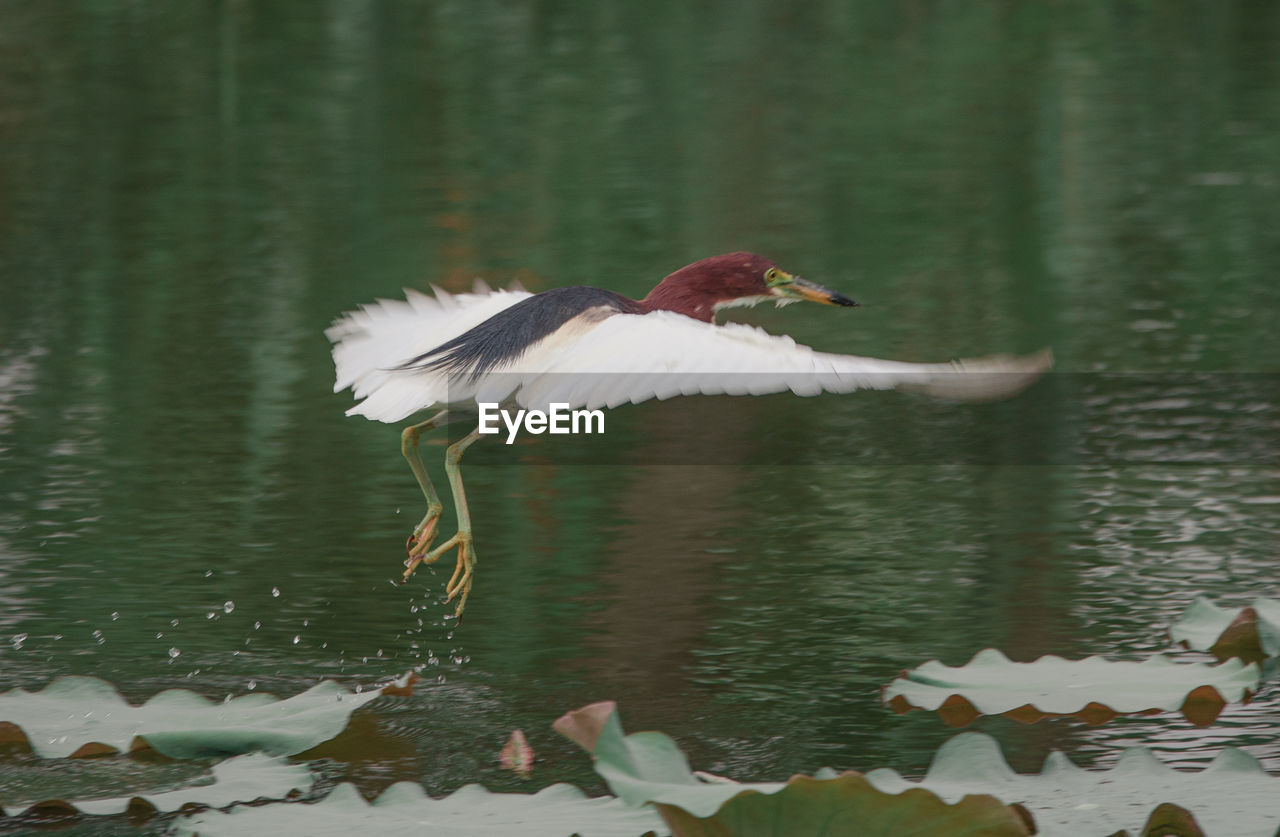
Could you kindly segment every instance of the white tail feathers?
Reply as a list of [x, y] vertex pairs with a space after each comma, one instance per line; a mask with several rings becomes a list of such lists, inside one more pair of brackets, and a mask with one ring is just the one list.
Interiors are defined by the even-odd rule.
[[336, 370], [335, 393], [350, 387], [356, 398], [365, 399], [347, 412], [393, 423], [443, 400], [445, 381], [434, 373], [405, 371], [399, 368], [532, 294], [522, 289], [492, 290], [481, 280], [477, 280], [474, 293], [454, 295], [436, 287], [434, 297], [406, 288], [406, 300], [382, 300], [342, 314], [324, 334], [335, 344], [332, 352]]

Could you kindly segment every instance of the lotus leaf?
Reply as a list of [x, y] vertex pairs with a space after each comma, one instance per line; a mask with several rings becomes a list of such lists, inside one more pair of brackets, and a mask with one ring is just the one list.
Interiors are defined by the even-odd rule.
[[1145, 823], [1157, 807], [1172, 800], [1189, 812], [1206, 834], [1240, 837], [1273, 837], [1280, 825], [1280, 778], [1269, 776], [1252, 756], [1237, 749], [1226, 748], [1202, 771], [1181, 771], [1170, 768], [1144, 748], [1128, 748], [1110, 770], [1087, 771], [1076, 766], [1060, 753], [1051, 753], [1039, 775], [1016, 775], [1005, 761], [995, 740], [984, 734], [969, 732], [957, 735], [940, 748], [923, 780], [910, 782], [889, 768], [870, 771], [865, 777], [876, 787], [891, 794], [918, 787], [931, 790], [944, 799], [957, 799], [967, 794], [988, 793], [1006, 801], [1022, 803], [1031, 813], [1044, 837], [1104, 837], [1123, 829], [1143, 835]]
[[401, 835], [447, 834], [453, 837], [563, 837], [574, 833], [589, 837], [636, 837], [648, 833], [667, 833], [654, 810], [631, 808], [613, 797], [589, 798], [571, 785], [557, 784], [531, 795], [492, 793], [477, 785], [467, 785], [444, 799], [429, 798], [420, 785], [402, 781], [390, 787], [371, 803], [366, 803], [351, 784], [338, 785], [327, 798], [315, 804], [285, 803], [251, 807], [239, 806], [227, 812], [208, 811], [177, 819], [176, 834], [209, 837], [278, 834], [305, 834], [311, 837], [347, 837], [352, 834], [375, 833], [382, 837]]
[[[986, 795], [974, 795], [948, 805], [932, 793], [906, 794], [880, 792], [856, 772], [828, 778], [798, 776], [785, 783], [703, 783], [690, 770], [686, 758], [670, 738], [660, 733], [648, 732], [625, 735], [612, 704], [604, 702], [567, 714], [555, 727], [579, 743], [592, 747], [597, 771], [621, 799], [634, 806], [654, 803], [676, 837], [747, 837], [788, 834], [822, 834], [895, 835], [902, 837], [909, 835], [1025, 835], [1033, 832], [1021, 813]], [[606, 708], [610, 710], [602, 725], [599, 721]]]
[[[174, 789], [171, 782], [159, 788], [138, 788], [123, 795], [101, 798], [52, 799], [46, 796], [22, 799], [7, 791], [0, 813], [12, 816], [37, 809], [45, 812], [63, 810], [69, 814], [113, 815], [144, 805], [149, 811], [173, 812], [189, 804], [218, 807], [265, 798], [282, 799], [294, 791], [306, 791], [312, 786], [312, 777], [306, 766], [289, 764], [282, 759], [261, 754], [251, 754], [231, 758], [214, 765], [191, 782]], [[112, 761], [96, 761], [89, 773], [98, 774], [114, 772]], [[90, 775], [78, 777], [85, 783], [103, 783], [103, 777]]]
[[1030, 663], [1014, 663], [996, 649], [984, 649], [965, 666], [951, 667], [934, 660], [902, 674], [884, 689], [882, 699], [898, 713], [915, 708], [937, 710], [947, 723], [963, 727], [980, 715], [1004, 714], [1029, 723], [1048, 716], [1074, 715], [1092, 723], [1102, 723], [1119, 714], [1180, 710], [1192, 723], [1203, 727], [1213, 722], [1227, 702], [1246, 702], [1259, 686], [1259, 666], [1233, 659], [1216, 665], [1175, 662], [1160, 654], [1141, 662], [1116, 662], [1094, 657], [1073, 661], [1050, 655]]
[[1280, 656], [1280, 600], [1257, 598], [1250, 606], [1233, 610], [1220, 607], [1204, 597], [1197, 597], [1169, 631], [1172, 640], [1191, 649], [1212, 652], [1220, 659], [1238, 657], [1247, 662]]
[[33, 693], [19, 688], [0, 695], [0, 738], [24, 738], [39, 757], [56, 758], [107, 754], [150, 747], [167, 756], [181, 758], [245, 753], [260, 750], [272, 755], [294, 755], [340, 734], [353, 710], [391, 689], [403, 693], [409, 676], [378, 690], [354, 693], [331, 681], [322, 682], [304, 692], [282, 701], [268, 694], [251, 694], [225, 701], [212, 701], [187, 690], [169, 690], [159, 693], [140, 706], [130, 705], [110, 683], [94, 677], [66, 676]]

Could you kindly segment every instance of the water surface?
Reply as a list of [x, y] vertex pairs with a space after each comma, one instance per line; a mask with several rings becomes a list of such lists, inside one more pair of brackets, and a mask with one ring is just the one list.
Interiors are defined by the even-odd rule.
[[[920, 773], [950, 730], [924, 712], [898, 717], [879, 705], [878, 689], [901, 670], [935, 658], [954, 665], [993, 645], [1016, 659], [1101, 654], [1130, 659], [1168, 647], [1165, 628], [1199, 592], [1235, 606], [1276, 591], [1280, 206], [1275, 161], [1280, 158], [1280, 13], [1265, 4], [1034, 7], [853, 4], [786, 11], [769, 4], [332, 3], [303, 9], [228, 0], [207, 4], [24, 4], [7, 9], [0, 59], [0, 688], [37, 687], [70, 672], [108, 678], [134, 701], [176, 685], [216, 698], [262, 689], [289, 696], [328, 676], [355, 687], [416, 668], [427, 679], [415, 697], [390, 699], [356, 716], [368, 746], [323, 769], [372, 793], [401, 778], [442, 794], [470, 782], [528, 790], [562, 778], [598, 790], [589, 762], [548, 729], [559, 713], [595, 699], [619, 699], [628, 728], [670, 732], [698, 767], [742, 779], [777, 779], [827, 766]], [[749, 248], [861, 301], [858, 311], [803, 306], [732, 313], [825, 350], [919, 360], [1054, 347], [1059, 371], [1013, 402], [952, 406], [899, 395], [679, 399], [611, 411], [604, 437], [476, 445], [464, 463], [481, 565], [463, 625], [444, 619], [445, 566], [396, 588], [405, 535], [423, 512], [419, 493], [398, 452], [398, 428], [344, 417], [322, 330], [339, 312], [406, 287], [467, 289], [475, 277], [542, 288], [591, 283], [641, 297], [663, 274], [704, 255]], [[1031, 726], [984, 718], [1016, 768], [1033, 771], [1055, 747], [1084, 765], [1110, 765], [1123, 745], [1146, 744], [1176, 765], [1206, 764], [1223, 744], [1243, 747], [1277, 769], [1273, 694], [1202, 730], [1165, 715], [1091, 728], [1070, 719]], [[541, 760], [527, 784], [498, 770], [496, 752], [513, 727], [524, 728]]]

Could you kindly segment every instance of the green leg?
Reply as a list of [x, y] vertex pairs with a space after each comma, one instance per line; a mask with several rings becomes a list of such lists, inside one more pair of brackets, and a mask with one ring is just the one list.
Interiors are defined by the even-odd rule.
[[459, 462], [465, 452], [481, 435], [478, 429], [447, 448], [445, 466], [457, 510], [458, 532], [439, 546], [420, 556], [416, 563], [433, 563], [443, 554], [452, 548], [457, 547], [457, 560], [454, 572], [446, 588], [447, 601], [459, 598], [454, 617], [461, 618], [471, 588], [476, 557], [472, 544], [471, 522], [464, 487], [459, 469]]
[[428, 551], [435, 536], [442, 505], [420, 456], [418, 444], [421, 435], [439, 426], [448, 415], [448, 411], [441, 411], [425, 421], [406, 428], [402, 433], [401, 451], [411, 468], [427, 501], [427, 512], [415, 528], [408, 542], [409, 558], [405, 565], [409, 567], [405, 574], [406, 579], [410, 576], [423, 555]]

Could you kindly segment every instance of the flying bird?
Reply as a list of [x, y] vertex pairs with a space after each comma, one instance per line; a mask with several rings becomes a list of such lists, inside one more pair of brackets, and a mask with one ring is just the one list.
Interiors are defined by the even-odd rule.
[[564, 287], [533, 294], [517, 286], [495, 291], [480, 283], [469, 294], [451, 294], [436, 288], [433, 296], [407, 289], [405, 300], [382, 300], [342, 314], [325, 333], [333, 344], [337, 393], [349, 387], [359, 402], [346, 413], [393, 424], [432, 407], [436, 413], [402, 430], [401, 450], [423, 491], [428, 509], [408, 540], [405, 578], [456, 548], [455, 569], [446, 587], [446, 601], [458, 600], [454, 617], [461, 618], [473, 583], [476, 560], [470, 516], [458, 464], [464, 452], [482, 435], [479, 427], [446, 449], [445, 469], [457, 510], [457, 532], [434, 546], [443, 506], [417, 449], [421, 434], [454, 420], [476, 417], [478, 404], [495, 403], [545, 411], [552, 403], [568, 408], [598, 409], [681, 395], [760, 395], [785, 391], [807, 396], [867, 389], [908, 389], [954, 400], [989, 400], [1016, 394], [1053, 364], [1049, 350], [1021, 357], [1003, 355], [944, 363], [912, 363], [820, 352], [751, 325], [715, 322], [718, 310], [770, 301], [780, 305], [802, 300], [851, 308], [858, 303], [836, 292], [785, 271], [766, 258], [741, 251], [704, 259], [668, 275], [640, 301], [597, 287]]

